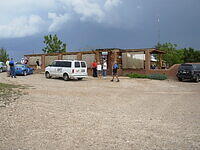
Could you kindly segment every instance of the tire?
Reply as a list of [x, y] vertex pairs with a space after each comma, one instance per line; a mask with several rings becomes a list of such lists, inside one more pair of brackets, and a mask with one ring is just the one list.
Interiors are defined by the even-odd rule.
[[195, 80], [198, 84], [199, 81], [199, 76], [197, 76]]
[[78, 78], [78, 80], [83, 80], [83, 78]]
[[24, 71], [23, 74], [25, 76], [27, 76], [27, 71]]
[[63, 76], [63, 78], [65, 81], [69, 81], [70, 78], [69, 77], [67, 73], [66, 72]]
[[178, 81], [183, 81], [183, 79], [182, 78], [178, 78]]
[[46, 72], [45, 75], [46, 78], [49, 79], [51, 78], [51, 76], [49, 72]]
[[3, 71], [2, 67], [1, 69], [0, 67], [0, 73], [4, 72]]

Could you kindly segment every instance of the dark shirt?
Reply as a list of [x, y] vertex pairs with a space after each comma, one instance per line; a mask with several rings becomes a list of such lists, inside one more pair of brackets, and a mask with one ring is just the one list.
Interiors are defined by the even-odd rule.
[[39, 61], [36, 61], [37, 66], [40, 66]]

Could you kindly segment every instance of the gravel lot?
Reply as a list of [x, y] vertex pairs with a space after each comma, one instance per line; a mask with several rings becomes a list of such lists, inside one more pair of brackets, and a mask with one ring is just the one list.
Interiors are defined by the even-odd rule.
[[80, 81], [70, 81], [66, 82], [59, 79], [54, 79], [46, 80], [42, 74], [36, 74], [24, 77], [20, 76], [15, 79], [7, 78], [5, 72], [0, 75], [0, 82], [18, 84], [27, 86], [24, 92], [28, 94], [22, 96], [8, 107], [0, 108], [0, 150], [53, 150], [80, 149], [95, 150], [128, 149], [132, 150], [143, 149], [179, 149], [183, 150], [200, 149], [200, 83], [184, 82], [179, 82], [171, 80], [164, 81], [160, 81], [141, 79], [131, 79], [123, 78], [120, 83], [115, 82], [111, 83], [109, 78], [105, 80], [100, 80], [91, 78]]

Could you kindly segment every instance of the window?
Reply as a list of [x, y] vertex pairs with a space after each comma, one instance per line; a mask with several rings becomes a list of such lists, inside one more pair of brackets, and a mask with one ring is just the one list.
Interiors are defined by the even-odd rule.
[[62, 61], [64, 62], [61, 62], [61, 66], [63, 67], [67, 67], [70, 68], [71, 66], [71, 62], [66, 61]]
[[53, 62], [52, 62], [51, 66], [56, 66], [56, 61], [55, 61]]
[[81, 66], [82, 68], [86, 68], [86, 66], [85, 62], [81, 62]]
[[75, 62], [75, 68], [79, 68], [80, 67], [80, 63], [79, 62]]

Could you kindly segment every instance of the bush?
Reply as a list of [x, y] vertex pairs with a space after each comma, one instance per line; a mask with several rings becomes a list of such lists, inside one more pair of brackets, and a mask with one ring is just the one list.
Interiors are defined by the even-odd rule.
[[160, 80], [166, 80], [167, 78], [167, 76], [163, 74], [153, 74], [148, 76], [149, 79]]
[[131, 78], [146, 78], [156, 80], [166, 80], [167, 78], [167, 76], [163, 74], [153, 74], [149, 75], [137, 74], [128, 74], [127, 76]]
[[133, 73], [135, 74], [128, 74], [128, 77], [133, 78], [148, 78], [148, 76], [143, 74], [137, 74]]

